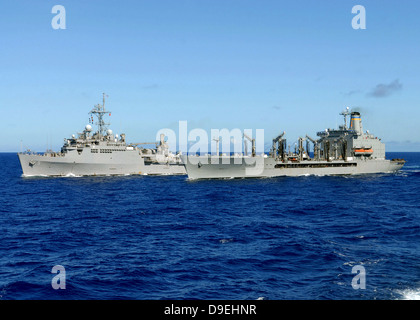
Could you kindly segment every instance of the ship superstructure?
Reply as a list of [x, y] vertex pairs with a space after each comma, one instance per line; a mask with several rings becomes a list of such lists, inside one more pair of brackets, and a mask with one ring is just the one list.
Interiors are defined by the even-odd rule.
[[[145, 169], [144, 170], [144, 174], [151, 175], [186, 175], [185, 167], [183, 165], [180, 152], [174, 153], [169, 150], [169, 146], [165, 139], [165, 135], [161, 133], [159, 142], [152, 142], [132, 143], [129, 145], [140, 149], [139, 150], [141, 155], [144, 160]], [[155, 145], [155, 147], [144, 148], [145, 145]]]
[[[349, 107], [341, 113], [344, 117], [344, 124], [337, 129], [328, 129], [317, 133], [318, 139], [314, 139], [307, 135], [298, 139], [294, 152], [291, 152], [286, 143], [285, 132], [274, 138], [270, 153], [258, 155], [255, 152], [255, 139], [253, 141], [252, 155], [234, 156], [212, 156], [208, 155], [200, 156], [182, 156], [189, 179], [218, 178], [272, 177], [278, 176], [325, 175], [341, 175], [394, 172], [402, 168], [405, 162], [401, 159], [386, 160], [385, 155], [385, 145], [381, 140], [368, 132], [363, 132], [361, 113], [356, 111], [350, 112]], [[310, 157], [310, 144], [313, 144], [313, 153]], [[347, 119], [350, 115], [350, 126], [347, 125]], [[303, 146], [306, 142], [306, 150]]]

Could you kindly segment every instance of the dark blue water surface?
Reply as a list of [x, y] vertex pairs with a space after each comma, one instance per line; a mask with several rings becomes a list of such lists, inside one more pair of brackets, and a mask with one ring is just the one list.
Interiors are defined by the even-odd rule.
[[[186, 176], [73, 177], [63, 178], [22, 178], [17, 154], [3, 153], [0, 157], [0, 299], [288, 299], [420, 299], [420, 153], [402, 153], [388, 154], [388, 158], [405, 158], [408, 162], [401, 172], [394, 174], [336, 177], [318, 177], [314, 176], [289, 178], [187, 181]], [[53, 289], [51, 269], [57, 264], [65, 268], [65, 289]], [[353, 289], [353, 266], [362, 266], [366, 270], [365, 289]]]

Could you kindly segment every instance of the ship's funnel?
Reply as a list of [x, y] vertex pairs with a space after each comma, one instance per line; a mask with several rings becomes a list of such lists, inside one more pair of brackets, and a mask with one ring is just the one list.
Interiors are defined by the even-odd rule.
[[354, 130], [358, 135], [361, 135], [363, 133], [363, 129], [362, 124], [361, 117], [359, 112], [352, 112], [351, 115], [350, 129]]

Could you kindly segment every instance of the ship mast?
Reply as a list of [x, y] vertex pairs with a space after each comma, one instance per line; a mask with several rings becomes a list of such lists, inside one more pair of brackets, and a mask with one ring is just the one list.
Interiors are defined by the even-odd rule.
[[94, 108], [88, 113], [92, 115], [94, 114], [98, 119], [97, 123], [98, 127], [98, 133], [99, 139], [104, 136], [108, 125], [110, 125], [110, 123], [105, 123], [103, 119], [103, 116], [107, 113], [111, 113], [110, 111], [106, 111], [105, 108], [105, 97], [109, 97], [104, 93], [103, 94], [103, 103], [102, 105], [98, 104], [94, 106]]
[[342, 112], [339, 114], [344, 116], [344, 129], [348, 129], [347, 124], [347, 116], [351, 114], [350, 110], [349, 112], [349, 107], [345, 107], [347, 108]]

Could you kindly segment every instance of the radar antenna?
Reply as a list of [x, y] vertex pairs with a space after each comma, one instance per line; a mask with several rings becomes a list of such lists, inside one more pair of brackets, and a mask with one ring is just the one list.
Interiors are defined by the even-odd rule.
[[347, 129], [348, 129], [347, 124], [347, 116], [351, 114], [352, 113], [348, 110], [351, 108], [347, 107], [346, 108], [346, 109], [339, 114], [344, 116], [344, 128]]
[[88, 113], [92, 115], [94, 114], [98, 119], [97, 123], [98, 127], [98, 132], [99, 138], [103, 137], [105, 134], [106, 129], [107, 131], [107, 126], [111, 124], [109, 123], [105, 123], [103, 119], [103, 116], [107, 113], [111, 114], [111, 112], [105, 110], [105, 97], [109, 97], [104, 92], [103, 95], [103, 103], [102, 105], [98, 104], [94, 106], [94, 108]]

